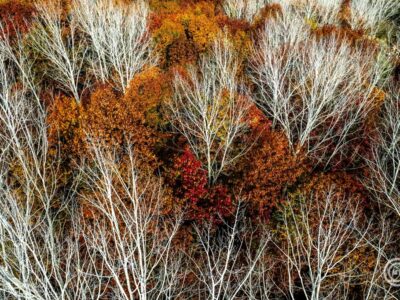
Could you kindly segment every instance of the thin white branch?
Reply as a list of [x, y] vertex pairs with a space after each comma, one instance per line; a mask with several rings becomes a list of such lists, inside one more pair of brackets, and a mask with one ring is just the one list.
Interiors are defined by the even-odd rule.
[[199, 69], [192, 67], [188, 70], [188, 79], [179, 74], [175, 75], [175, 93], [172, 101], [169, 106], [170, 115], [174, 125], [186, 138], [197, 157], [203, 161], [211, 182], [215, 182], [221, 173], [241, 155], [244, 151], [235, 152], [234, 144], [244, 132], [245, 127], [244, 118], [249, 106], [247, 93], [241, 89], [241, 85], [237, 78], [239, 63], [227, 38], [223, 36], [222, 40], [215, 41], [211, 54], [201, 58]]
[[157, 59], [152, 51], [150, 36], [148, 32], [147, 21], [149, 10], [147, 3], [144, 1], [136, 1], [129, 4], [123, 4], [117, 5], [111, 0], [74, 0], [73, 4], [73, 16], [80, 28], [87, 35], [89, 46], [93, 53], [87, 57], [93, 73], [96, 78], [103, 82], [112, 81], [119, 90], [125, 91], [130, 81], [134, 76], [138, 72], [146, 65], [151, 65], [155, 63]]

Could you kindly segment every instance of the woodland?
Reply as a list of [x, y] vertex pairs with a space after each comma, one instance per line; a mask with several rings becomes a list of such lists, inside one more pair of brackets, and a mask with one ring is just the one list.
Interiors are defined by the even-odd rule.
[[400, 278], [388, 278], [388, 264], [400, 255], [400, 0], [0, 0], [0, 300], [145, 300], [184, 299], [235, 300], [300, 299], [311, 300], [374, 299], [391, 300], [400, 299]]

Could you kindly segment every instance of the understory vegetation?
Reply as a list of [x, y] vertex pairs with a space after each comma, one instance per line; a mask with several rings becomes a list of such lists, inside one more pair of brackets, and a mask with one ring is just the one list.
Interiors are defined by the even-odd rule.
[[169, 299], [252, 300], [283, 299], [400, 299], [400, 288], [388, 281], [385, 266], [400, 253], [400, 0], [35, 0], [0, 0], [0, 299], [37, 300]]

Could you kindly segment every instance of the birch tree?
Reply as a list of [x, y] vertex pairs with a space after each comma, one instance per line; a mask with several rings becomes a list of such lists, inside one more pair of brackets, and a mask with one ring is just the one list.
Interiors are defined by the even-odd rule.
[[84, 65], [84, 60], [87, 49], [83, 41], [78, 39], [77, 34], [77, 23], [71, 18], [67, 28], [62, 19], [62, 9], [61, 2], [57, 0], [51, 3], [45, 2], [37, 2], [35, 6], [37, 10], [36, 27], [33, 34], [30, 35], [32, 46], [50, 63], [51, 67], [49, 71], [52, 78], [60, 84], [61, 88], [68, 92], [79, 102], [80, 100], [82, 77], [81, 77]]
[[[240, 204], [233, 217], [233, 224], [225, 224], [226, 229], [219, 232], [213, 232], [212, 225], [196, 226], [195, 231], [198, 238], [198, 244], [190, 258], [193, 266], [192, 270], [198, 279], [199, 288], [196, 289], [201, 297], [214, 300], [221, 299], [235, 299], [248, 288], [248, 283], [254, 274], [259, 262], [271, 240], [271, 234], [267, 231], [251, 229], [251, 225], [247, 224], [243, 220]], [[199, 259], [193, 259], [199, 255]]]
[[73, 15], [79, 27], [87, 35], [89, 47], [92, 51], [91, 55], [87, 56], [93, 75], [102, 82], [112, 82], [120, 91], [125, 91], [130, 81], [145, 65], [153, 65], [157, 60], [155, 54], [151, 51], [152, 47], [147, 22], [149, 12], [149, 8], [145, 1], [139, 1], [128, 4], [123, 4], [117, 5], [111, 0], [74, 0], [73, 5]]
[[245, 131], [244, 119], [249, 106], [248, 101], [248, 94], [237, 77], [240, 64], [228, 40], [225, 37], [215, 42], [210, 54], [201, 58], [198, 69], [193, 66], [189, 68], [187, 77], [176, 72], [174, 83], [175, 93], [169, 107], [170, 116], [174, 126], [187, 140], [196, 156], [204, 163], [210, 182], [215, 182], [221, 173], [245, 151], [235, 151], [234, 144]]
[[[337, 198], [333, 188], [324, 193], [307, 198], [300, 196], [297, 204], [289, 202], [283, 212], [283, 222], [286, 241], [281, 250], [285, 256], [289, 283], [289, 294], [291, 299], [295, 299], [295, 294], [300, 290], [306, 299], [332, 299], [339, 293], [343, 293], [345, 282], [351, 282], [354, 275], [357, 264], [347, 264], [346, 260], [350, 259], [353, 253], [365, 246], [366, 235], [369, 230], [369, 223], [365, 226], [360, 225], [361, 219], [359, 207], [355, 200]], [[298, 278], [299, 283], [295, 285], [294, 278]]]
[[161, 201], [162, 191], [161, 182], [153, 182], [140, 174], [136, 167], [136, 158], [130, 146], [127, 152], [127, 173], [122, 173], [117, 157], [112, 151], [93, 144], [92, 151], [93, 155], [92, 159], [93, 163], [83, 169], [90, 194], [81, 196], [96, 210], [96, 222], [85, 227], [84, 239], [88, 249], [88, 254], [97, 265], [103, 266], [104, 271], [97, 275], [101, 279], [106, 280], [111, 291], [110, 297], [121, 299], [161, 299], [178, 297], [181, 293], [180, 276], [180, 264], [182, 256], [173, 249], [173, 239], [179, 228], [181, 221], [179, 214], [174, 217], [169, 217], [162, 214], [162, 205]]
[[400, 217], [400, 95], [400, 88], [393, 83], [389, 88], [383, 107], [381, 124], [378, 129], [377, 136], [373, 141], [373, 156], [367, 162], [371, 171], [369, 178], [365, 180], [366, 184], [376, 197], [376, 199], [390, 208]]
[[301, 148], [313, 158], [327, 166], [335, 156], [340, 156], [348, 143], [353, 141], [372, 107], [371, 101], [374, 89], [381, 81], [383, 72], [381, 66], [377, 61], [374, 53], [366, 52], [359, 48], [355, 48], [333, 36], [318, 40], [311, 37], [302, 21], [295, 18], [291, 19], [284, 19], [271, 20], [260, 34], [259, 46], [254, 51], [253, 63], [251, 68], [253, 81], [258, 88], [254, 98], [258, 104], [273, 121], [273, 125], [283, 130], [288, 138], [291, 147], [296, 154]]

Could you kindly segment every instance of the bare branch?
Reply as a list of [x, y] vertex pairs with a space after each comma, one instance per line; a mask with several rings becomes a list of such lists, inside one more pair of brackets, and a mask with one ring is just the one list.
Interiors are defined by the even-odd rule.
[[[308, 198], [300, 197], [297, 203], [288, 202], [287, 207], [283, 212], [284, 228], [286, 240], [285, 247], [281, 249], [286, 258], [286, 264], [289, 280], [289, 290], [291, 298], [295, 299], [296, 290], [301, 290], [306, 298], [315, 300], [323, 298], [328, 299], [339, 292], [345, 287], [342, 285], [356, 276], [355, 270], [357, 266], [347, 261], [351, 258], [352, 253], [366, 245], [365, 236], [369, 229], [368, 225], [363, 227], [359, 226], [361, 218], [357, 203], [352, 200], [336, 198], [333, 188], [324, 194]], [[295, 284], [294, 277], [298, 278], [299, 284]], [[360, 232], [357, 228], [364, 228]]]
[[97, 221], [92, 225], [86, 226], [84, 238], [89, 250], [89, 254], [97, 264], [104, 266], [105, 272], [98, 275], [100, 279], [105, 279], [109, 281], [108, 288], [112, 290], [113, 296], [119, 299], [165, 299], [165, 297], [174, 297], [180, 293], [179, 276], [181, 257], [178, 253], [173, 253], [173, 239], [180, 226], [181, 218], [177, 214], [175, 219], [162, 214], [161, 200], [162, 192], [160, 182], [152, 182], [141, 175], [136, 168], [136, 159], [131, 149], [127, 152], [126, 174], [121, 170], [119, 161], [112, 151], [93, 145], [93, 165], [85, 169], [87, 184], [91, 187], [89, 196], [83, 195], [84, 199], [89, 202], [97, 212]]
[[84, 58], [87, 50], [85, 45], [81, 41], [77, 40], [77, 24], [73, 18], [68, 25], [68, 34], [65, 34], [65, 28], [62, 21], [62, 9], [61, 2], [57, 0], [53, 2], [37, 2], [36, 7], [38, 14], [37, 13], [36, 27], [31, 35], [32, 46], [38, 50], [50, 63], [53, 69], [50, 70], [52, 78], [58, 82], [66, 91], [72, 94], [76, 101], [80, 102], [79, 85], [84, 62]]
[[[195, 227], [195, 231], [199, 241], [198, 249], [193, 253], [189, 254], [194, 266], [193, 271], [198, 279], [200, 293], [204, 299], [236, 299], [239, 293], [247, 291], [249, 281], [254, 274], [255, 270], [259, 265], [259, 261], [271, 239], [271, 236], [268, 231], [250, 229], [250, 225], [242, 221], [242, 213], [239, 205], [234, 217], [231, 225], [225, 224], [226, 229], [222, 230], [218, 232], [214, 232], [210, 224]], [[200, 255], [200, 259], [194, 260], [198, 255]], [[247, 246], [249, 248], [247, 253], [246, 251]]]
[[340, 42], [334, 37], [317, 40], [309, 36], [308, 30], [303, 21], [295, 17], [291, 18], [284, 17], [269, 21], [260, 35], [259, 47], [255, 51], [252, 67], [252, 78], [258, 89], [257, 93], [254, 97], [258, 103], [272, 120], [275, 126], [279, 126], [287, 135], [291, 148], [296, 152], [303, 148], [311, 157], [324, 164], [328, 164], [335, 156], [340, 155], [344, 148], [354, 137], [371, 108], [371, 103], [370, 99], [375, 86], [380, 82], [383, 73], [374, 53], [370, 53], [357, 48], [352, 47], [345, 42]]
[[378, 136], [373, 145], [373, 155], [372, 159], [367, 161], [371, 171], [370, 178], [365, 180], [368, 188], [375, 194], [377, 200], [389, 207], [400, 217], [400, 88], [393, 85], [389, 89], [383, 108], [382, 115], [382, 121], [378, 130]]
[[199, 70], [193, 67], [188, 70], [188, 79], [179, 74], [175, 75], [175, 94], [169, 106], [170, 115], [175, 126], [186, 138], [197, 157], [204, 162], [210, 181], [215, 182], [220, 174], [244, 152], [235, 153], [234, 144], [244, 132], [245, 127], [244, 118], [248, 108], [248, 96], [245, 90], [241, 89], [241, 85], [237, 78], [239, 63], [229, 42], [226, 37], [219, 41], [215, 41], [213, 49], [210, 55], [201, 58]]
[[93, 55], [87, 57], [91, 66], [94, 76], [99, 80], [103, 82], [110, 80], [114, 83], [117, 88], [124, 91], [135, 74], [145, 66], [154, 64], [157, 60], [152, 50], [150, 37], [148, 33], [147, 21], [148, 15], [148, 7], [145, 1], [139, 1], [128, 4], [115, 5], [114, 1], [110, 0], [74, 0], [73, 15], [81, 30], [87, 34], [89, 46], [93, 51]]

